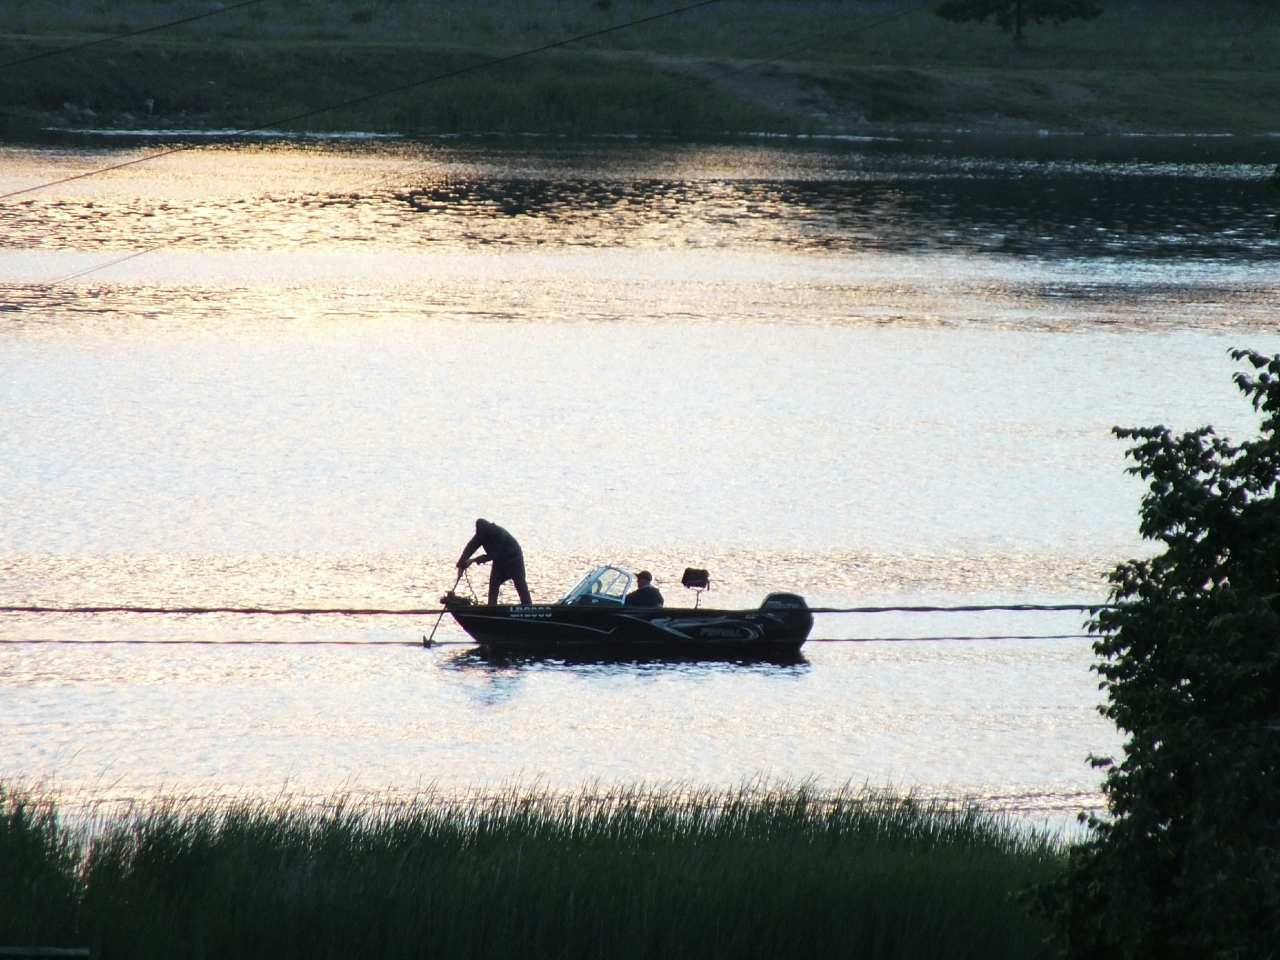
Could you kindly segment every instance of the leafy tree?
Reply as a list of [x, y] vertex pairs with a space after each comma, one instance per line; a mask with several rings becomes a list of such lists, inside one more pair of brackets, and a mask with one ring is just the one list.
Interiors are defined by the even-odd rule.
[[1112, 605], [1099, 611], [1089, 628], [1100, 635], [1094, 646], [1108, 703], [1101, 711], [1128, 735], [1122, 762], [1093, 758], [1094, 765], [1108, 769], [1104, 786], [1111, 818], [1090, 823], [1090, 838], [1072, 851], [1065, 877], [1039, 893], [1068, 956], [1084, 958], [1249, 960], [1280, 957], [1280, 498], [1280, 358], [1235, 350], [1258, 374], [1236, 373], [1235, 382], [1263, 416], [1259, 436], [1236, 446], [1207, 427], [1175, 437], [1164, 427], [1114, 430], [1119, 438], [1138, 441], [1127, 453], [1149, 488], [1141, 504], [1141, 534], [1165, 547], [1157, 557], [1120, 564], [1110, 576]]
[[950, 21], [983, 21], [993, 17], [998, 25], [1007, 32], [1013, 30], [1016, 43], [1021, 43], [1025, 26], [1030, 22], [1040, 23], [1048, 21], [1059, 23], [1076, 19], [1089, 20], [1097, 17], [1102, 12], [1097, 0], [945, 0], [934, 9], [938, 15]]

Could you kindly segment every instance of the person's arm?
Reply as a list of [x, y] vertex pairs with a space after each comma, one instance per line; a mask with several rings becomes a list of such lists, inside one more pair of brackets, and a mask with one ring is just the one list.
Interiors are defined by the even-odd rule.
[[469, 558], [472, 553], [481, 546], [482, 537], [479, 532], [468, 541], [456, 565], [459, 570], [465, 570], [470, 564]]

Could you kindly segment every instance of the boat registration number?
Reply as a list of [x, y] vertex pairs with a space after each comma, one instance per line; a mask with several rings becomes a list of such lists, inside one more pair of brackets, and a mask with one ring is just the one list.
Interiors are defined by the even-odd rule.
[[552, 617], [552, 609], [548, 606], [514, 606], [510, 612], [510, 617], [526, 619], [532, 618], [536, 619]]

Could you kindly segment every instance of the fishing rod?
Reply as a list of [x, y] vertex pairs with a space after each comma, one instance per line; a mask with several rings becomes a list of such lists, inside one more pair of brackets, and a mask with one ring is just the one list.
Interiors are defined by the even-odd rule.
[[[482, 565], [489, 562], [491, 558], [483, 557], [473, 561], [469, 561], [459, 566], [458, 573], [453, 586], [446, 594], [446, 598], [454, 596], [458, 585], [465, 575], [469, 590], [474, 601], [478, 604], [478, 597], [468, 575], [469, 565]], [[448, 608], [446, 605], [440, 610], [438, 618], [429, 635], [423, 637], [422, 645], [427, 648], [433, 644], [435, 634]]]
[[[433, 642], [435, 634], [442, 620], [447, 608], [442, 608], [436, 621], [430, 633], [430, 637], [424, 637], [423, 646], [429, 646]], [[460, 567], [454, 584], [448, 593], [453, 593], [461, 581], [466, 568]]]

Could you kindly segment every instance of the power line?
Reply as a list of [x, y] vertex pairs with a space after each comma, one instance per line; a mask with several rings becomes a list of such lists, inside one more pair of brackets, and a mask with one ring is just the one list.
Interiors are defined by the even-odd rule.
[[[185, 241], [200, 238], [213, 232], [213, 228], [165, 239], [142, 249], [109, 260], [47, 281], [40, 285], [42, 289], [49, 290], [62, 284], [138, 258], [160, 249], [172, 246]], [[393, 173], [376, 180], [370, 189], [374, 189], [396, 177], [399, 173]]]
[[[368, 646], [478, 646], [480, 642], [473, 640], [435, 640], [428, 644], [415, 640], [336, 640], [224, 639], [138, 639], [124, 638], [90, 639], [38, 638], [36, 639], [0, 639], [0, 645], [64, 645], [87, 646], [110, 645], [159, 646]], [[1090, 634], [1059, 634], [1055, 635], [1005, 635], [893, 637], [808, 638], [805, 643], [874, 643], [1003, 641], [1081, 639], [1093, 639]], [[635, 652], [645, 652], [642, 644], [621, 645]]]
[[906, 642], [980, 641], [1043, 640], [1076, 639], [1094, 639], [1092, 634], [1075, 634], [1039, 635], [997, 635], [951, 636], [944, 635], [913, 637], [870, 637], [848, 638], [808, 638], [805, 643], [859, 643]]
[[42, 59], [76, 51], [104, 43], [126, 39], [189, 23], [230, 12], [267, 1], [265, 0], [244, 0], [242, 2], [208, 12], [129, 32], [117, 34], [78, 44], [49, 51], [6, 62], [0, 64], [0, 69], [28, 63]]
[[[336, 640], [282, 640], [260, 639], [232, 640], [228, 639], [141, 639], [121, 638], [99, 639], [70, 639], [58, 638], [12, 639], [0, 639], [0, 645], [121, 645], [192, 646], [249, 645], [294, 646], [421, 646], [421, 641]], [[473, 641], [435, 641], [434, 645], [469, 644]]]
[[440, 614], [441, 608], [419, 609], [338, 608], [278, 608], [256, 607], [155, 607], [124, 605], [60, 607], [36, 605], [0, 606], [0, 613], [71, 614], [105, 614], [114, 613], [180, 615], [232, 614], [243, 615], [334, 615], [357, 616], [384, 615], [421, 616]]
[[[699, 0], [699, 2], [515, 53], [428, 77], [290, 116], [276, 119], [229, 133], [227, 137], [234, 137], [289, 124], [334, 110], [343, 109], [379, 98], [490, 67], [510, 62], [540, 53], [722, 2], [724, 0]], [[0, 194], [0, 201], [121, 169], [195, 149], [198, 144], [186, 143], [173, 148], [29, 187]]]
[[[910, 15], [933, 5], [933, 0], [926, 2], [888, 16], [864, 22], [849, 30], [815, 39], [787, 48], [775, 55], [727, 70], [709, 78], [713, 83], [734, 75], [771, 64], [793, 54], [840, 40], [876, 26]], [[100, 264], [82, 269], [45, 282], [42, 286], [48, 289], [141, 257], [157, 250], [172, 246], [183, 241], [200, 237], [209, 231], [169, 238], [138, 251], [120, 256]], [[645, 103], [652, 104], [698, 86], [704, 77], [652, 98]], [[251, 128], [238, 133], [246, 133], [265, 128]], [[0, 195], [1, 199], [16, 194]], [[156, 156], [169, 155], [167, 151]], [[92, 176], [92, 172], [81, 176]], [[289, 121], [275, 121], [282, 124]], [[143, 162], [143, 158], [133, 162]], [[35, 190], [43, 187], [30, 188]]]
[[46, 290], [70, 281], [143, 256], [162, 248], [176, 244], [184, 240], [202, 236], [198, 233], [189, 235], [174, 237], [132, 253], [118, 257], [112, 260], [46, 281], [41, 286]]
[[977, 605], [952, 605], [946, 606], [930, 605], [908, 606], [869, 606], [842, 608], [826, 607], [809, 608], [812, 613], [848, 614], [867, 614], [896, 612], [917, 613], [959, 613], [996, 611], [1031, 612], [1089, 611], [1109, 606], [1106, 604], [981, 604]]
[[1001, 635], [966, 636], [813, 636], [806, 640], [805, 644], [889, 644], [940, 643], [947, 640], [1093, 640], [1093, 634], [1003, 634]]
[[[7, 605], [0, 607], [0, 613], [101, 615], [106, 614], [176, 615], [209, 615], [213, 614], [291, 616], [329, 615], [346, 616], [430, 616], [448, 612], [448, 608], [293, 608], [220, 606], [200, 607], [173, 607], [126, 605], [76, 606]], [[911, 606], [809, 607], [813, 614], [943, 613], [1002, 612], [1083, 612], [1105, 608], [1108, 604], [981, 604], [983, 605]]]

